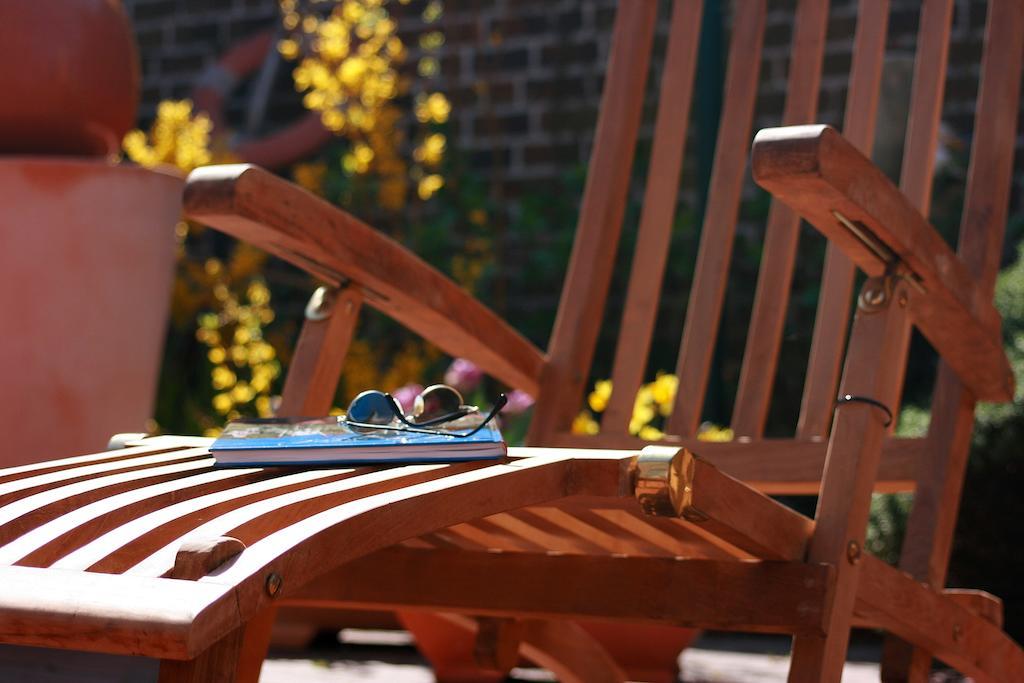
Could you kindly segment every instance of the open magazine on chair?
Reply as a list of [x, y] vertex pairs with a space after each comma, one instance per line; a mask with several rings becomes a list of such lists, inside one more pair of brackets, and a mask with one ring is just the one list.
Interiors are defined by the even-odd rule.
[[495, 459], [505, 456], [507, 449], [499, 430], [493, 423], [485, 425], [474, 434], [462, 437], [444, 434], [442, 429], [432, 433], [403, 430], [399, 428], [364, 430], [350, 425], [342, 418], [333, 416], [321, 418], [273, 418], [237, 420], [228, 424], [221, 435], [210, 448], [218, 464], [232, 466], [249, 466], [442, 462]]

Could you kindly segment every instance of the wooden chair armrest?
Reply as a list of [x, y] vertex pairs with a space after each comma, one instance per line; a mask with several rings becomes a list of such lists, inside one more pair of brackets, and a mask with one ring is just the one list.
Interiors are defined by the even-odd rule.
[[979, 400], [1013, 401], [1014, 376], [1001, 342], [1001, 318], [992, 303], [991, 293], [980, 289], [959, 257], [904, 195], [869, 159], [828, 125], [805, 125], [760, 130], [755, 138], [751, 157], [755, 181], [797, 212], [842, 249], [865, 273], [878, 276], [891, 267], [911, 278], [919, 291], [910, 298], [910, 315], [917, 326]]
[[186, 216], [250, 243], [296, 265], [331, 284], [353, 282], [365, 291], [366, 301], [452, 355], [470, 359], [498, 380], [536, 395], [544, 357], [536, 347], [460, 287], [404, 247], [344, 211], [259, 167], [243, 164], [212, 166], [196, 169], [187, 178], [184, 199]]

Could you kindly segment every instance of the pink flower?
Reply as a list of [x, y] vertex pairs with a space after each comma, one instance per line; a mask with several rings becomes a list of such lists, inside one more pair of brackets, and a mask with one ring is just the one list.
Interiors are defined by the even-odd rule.
[[524, 391], [516, 389], [507, 394], [507, 403], [501, 412], [511, 415], [517, 415], [523, 413], [533, 405], [535, 401], [533, 397]]
[[445, 374], [444, 379], [445, 383], [457, 389], [464, 394], [468, 394], [477, 388], [480, 384], [483, 378], [483, 371], [475, 364], [471, 361], [461, 358], [456, 358], [451, 364]]
[[397, 400], [406, 414], [412, 413], [414, 402], [417, 396], [423, 391], [424, 387], [419, 384], [412, 383], [403, 386], [390, 393]]

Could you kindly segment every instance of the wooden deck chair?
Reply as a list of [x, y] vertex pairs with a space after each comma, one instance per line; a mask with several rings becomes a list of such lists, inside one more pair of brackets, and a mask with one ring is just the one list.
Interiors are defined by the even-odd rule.
[[[726, 444], [696, 440], [722, 304], [748, 149], [766, 13], [765, 0], [736, 2], [721, 124], [695, 276], [677, 365], [680, 387], [664, 442], [652, 445], [627, 434], [630, 408], [646, 367], [678, 186], [694, 72], [701, 2], [674, 1], [645, 197], [612, 376], [615, 387], [598, 436], [572, 435], [570, 425], [582, 403], [607, 298], [626, 200], [657, 14], [654, 0], [636, 0], [619, 7], [580, 224], [551, 342], [544, 353], [414, 255], [344, 212], [256, 167], [234, 166], [199, 168], [189, 179], [185, 197], [188, 215], [287, 259], [328, 283], [311, 304], [284, 392], [282, 414], [317, 414], [327, 410], [362, 305], [377, 307], [450, 354], [472, 359], [498, 380], [538, 396], [528, 449], [512, 449], [506, 462], [373, 468], [214, 468], [204, 439], [156, 436], [104, 453], [0, 471], [0, 638], [0, 662], [10, 668], [67, 663], [75, 672], [131, 670], [129, 681], [255, 681], [276, 610], [281, 606], [387, 608], [409, 613], [414, 630], [436, 637], [439, 618], [458, 632], [471, 632], [475, 661], [504, 672], [524, 654], [568, 681], [624, 681], [630, 675], [579, 622], [595, 620], [793, 634], [790, 681], [839, 681], [851, 627], [869, 626], [887, 631], [884, 679], [923, 681], [933, 656], [982, 681], [1024, 680], [1024, 652], [1000, 630], [1000, 602], [988, 594], [942, 589], [976, 400], [1011, 400], [1014, 386], [991, 302], [1008, 202], [1024, 31], [1024, 8], [1018, 0], [990, 1], [959, 249], [952, 251], [926, 221], [953, 0], [923, 2], [903, 172], [897, 189], [862, 153], [872, 141], [888, 13], [885, 0], [860, 2], [844, 132], [809, 124], [815, 118], [828, 6], [823, 0], [797, 2], [784, 127], [759, 132], [753, 145], [753, 176], [774, 195], [732, 425], [738, 438]], [[830, 239], [799, 423], [792, 439], [763, 437], [797, 243], [799, 215]], [[895, 439], [891, 432], [912, 324], [941, 355], [928, 435], [922, 439]], [[915, 503], [899, 569], [863, 551], [869, 502], [873, 490], [915, 490]], [[813, 520], [775, 501], [765, 493], [821, 493]], [[856, 266], [866, 273], [846, 346]]]

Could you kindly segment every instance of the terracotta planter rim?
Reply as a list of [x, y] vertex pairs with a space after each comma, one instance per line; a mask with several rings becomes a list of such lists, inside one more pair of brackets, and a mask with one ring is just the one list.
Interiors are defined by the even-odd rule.
[[49, 155], [0, 155], [0, 165], [7, 166], [29, 165], [40, 166], [80, 167], [84, 169], [92, 169], [131, 174], [154, 174], [180, 183], [184, 182], [186, 174], [176, 167], [167, 164], [163, 164], [150, 168], [144, 167], [130, 162], [120, 161], [112, 162], [103, 158], [77, 156]]

